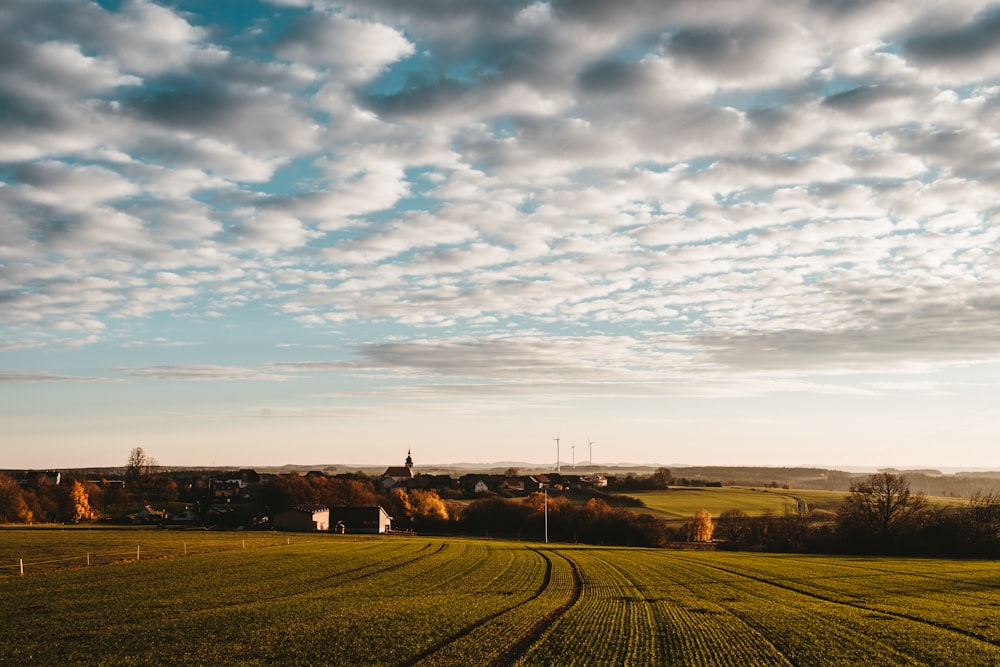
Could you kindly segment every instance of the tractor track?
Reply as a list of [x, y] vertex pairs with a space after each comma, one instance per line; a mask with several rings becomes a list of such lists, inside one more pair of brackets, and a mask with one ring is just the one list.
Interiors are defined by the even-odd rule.
[[534, 552], [544, 560], [546, 569], [542, 582], [536, 590], [528, 599], [500, 610], [483, 618], [479, 619], [417, 654], [401, 664], [400, 667], [407, 667], [415, 665], [465, 637], [483, 625], [512, 611], [522, 604], [539, 598], [551, 583], [552, 563], [548, 557], [532, 547], [530, 550]]
[[[511, 613], [524, 604], [540, 598], [552, 585], [553, 562], [550, 556], [538, 549], [529, 546], [529, 550], [538, 555], [545, 562], [545, 573], [539, 586], [528, 599], [510, 606], [477, 620], [400, 664], [400, 667], [411, 667], [431, 658], [474, 632], [485, 625]], [[521, 655], [534, 643], [564, 614], [579, 600], [582, 592], [582, 579], [574, 562], [561, 554], [557, 554], [569, 564], [573, 577], [573, 585], [569, 600], [540, 618], [527, 632], [489, 663], [493, 667], [503, 667], [509, 665]]]
[[806, 597], [822, 601], [828, 603], [908, 621], [953, 633], [996, 647], [1000, 647], [1000, 642], [984, 635], [972, 631], [959, 628], [901, 612], [881, 609], [863, 604], [839, 600], [832, 597], [806, 591], [791, 585], [781, 583], [768, 578], [729, 568], [693, 560], [676, 555], [677, 559], [694, 565], [716, 570], [761, 583]]
[[[547, 614], [532, 626], [532, 628], [513, 645], [505, 651], [491, 663], [491, 667], [504, 667], [511, 664], [522, 655], [536, 642], [541, 638], [548, 629], [577, 603], [582, 595], [583, 581], [576, 563], [564, 555], [556, 553], [569, 564], [573, 578], [573, 585], [569, 600]], [[549, 563], [548, 575], [551, 571], [551, 561], [539, 552]]]
[[253, 605], [261, 603], [292, 598], [330, 587], [331, 583], [343, 582], [344, 583], [357, 581], [388, 572], [396, 570], [439, 553], [446, 548], [447, 544], [442, 543], [435, 549], [431, 551], [432, 543], [428, 543], [417, 551], [399, 556], [382, 563], [373, 563], [334, 573], [318, 579], [312, 580], [309, 585], [272, 595], [264, 595], [236, 603], [229, 603], [202, 607], [192, 610], [193, 615], [214, 611], [221, 608], [231, 608], [242, 605]]

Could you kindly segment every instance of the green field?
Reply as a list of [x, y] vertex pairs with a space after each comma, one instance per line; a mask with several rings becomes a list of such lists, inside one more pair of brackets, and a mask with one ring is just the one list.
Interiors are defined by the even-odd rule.
[[[656, 491], [630, 492], [626, 495], [642, 500], [645, 505], [645, 511], [671, 522], [686, 521], [698, 510], [707, 510], [716, 519], [724, 510], [739, 509], [751, 516], [759, 516], [769, 512], [780, 516], [787, 512], [796, 513], [799, 509], [835, 511], [848, 493], [843, 492], [806, 489], [773, 489], [742, 487], [672, 487], [668, 490]], [[933, 504], [953, 505], [966, 502], [958, 498], [928, 497], [927, 500]]]
[[807, 509], [834, 509], [843, 499], [845, 494], [840, 492], [812, 490], [754, 489], [743, 487], [673, 487], [667, 490], [659, 491], [631, 492], [627, 495], [642, 500], [649, 512], [668, 520], [688, 519], [698, 510], [705, 509], [715, 517], [725, 510], [739, 509], [752, 516], [759, 516], [767, 512], [780, 515], [787, 512], [796, 513], [802, 502]]
[[[772, 555], [595, 547], [411, 536], [373, 538], [321, 535], [147, 531], [0, 529], [0, 601], [6, 618], [0, 628], [0, 664], [143, 665], [147, 664], [570, 665], [848, 665], [873, 664], [1000, 665], [1000, 565], [994, 562]], [[113, 554], [106, 564], [85, 566], [80, 551]], [[20, 558], [26, 563], [26, 575], [18, 576]]]

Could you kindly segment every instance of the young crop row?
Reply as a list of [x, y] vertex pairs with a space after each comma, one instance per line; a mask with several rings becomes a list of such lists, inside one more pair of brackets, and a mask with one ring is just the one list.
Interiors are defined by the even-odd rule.
[[682, 586], [665, 579], [660, 571], [645, 560], [623, 555], [630, 551], [582, 549], [565, 552], [580, 569], [583, 583], [580, 600], [523, 659], [520, 664], [635, 664], [720, 665], [781, 664], [781, 658], [763, 638], [717, 605], [708, 604]]
[[168, 531], [145, 529], [89, 529], [78, 527], [70, 527], [63, 529], [46, 527], [25, 529], [0, 529], [0, 576], [27, 575], [65, 568], [103, 565], [124, 561], [183, 556], [206, 553], [288, 545], [294, 540], [299, 543], [316, 539], [310, 536], [267, 533], [245, 533], [241, 534], [197, 531]]
[[[483, 617], [429, 649], [415, 656], [404, 664], [439, 665], [479, 664], [484, 665], [507, 665], [542, 634], [547, 627], [573, 603], [578, 592], [578, 582], [571, 562], [566, 558], [541, 550], [519, 550], [519, 566], [545, 574], [529, 598], [521, 600], [514, 598], [506, 608]], [[535, 562], [524, 562], [524, 556], [530, 554], [535, 558]], [[505, 589], [512, 583], [504, 578]]]
[[1000, 567], [992, 562], [934, 560], [825, 557], [794, 557], [771, 555], [757, 555], [717, 554], [713, 561], [715, 566], [736, 574], [772, 583], [821, 599], [923, 623], [996, 644], [1000, 642]]
[[0, 630], [0, 664], [226, 664], [451, 665], [562, 664], [778, 665], [785, 664], [1000, 664], [998, 570], [994, 563], [765, 555], [592, 547], [431, 538], [342, 539], [335, 535], [296, 543], [294, 534], [290, 543], [269, 548], [197, 553], [187, 558], [166, 558], [0, 579], [0, 602], [7, 618]]
[[[756, 567], [758, 556], [747, 555], [742, 561], [732, 560], [731, 556], [706, 558], [698, 554], [673, 554], [662, 556], [679, 580], [690, 575], [703, 578], [705, 569], [710, 569], [718, 583], [692, 586], [703, 599], [718, 602], [746, 622], [755, 626], [791, 661], [830, 664], [854, 664], [876, 660], [883, 664], [992, 664], [1000, 660], [1000, 644], [957, 625], [941, 623], [923, 606], [923, 597], [917, 587], [907, 597], [908, 611], [901, 613], [879, 603], [865, 603], [861, 596], [888, 597], [871, 577], [846, 576], [840, 579], [842, 586], [835, 589], [828, 559], [806, 559], [795, 556], [765, 557], [762, 570]], [[947, 607], [959, 612], [966, 604], [956, 596]], [[994, 610], [985, 612], [995, 626], [997, 617]]]

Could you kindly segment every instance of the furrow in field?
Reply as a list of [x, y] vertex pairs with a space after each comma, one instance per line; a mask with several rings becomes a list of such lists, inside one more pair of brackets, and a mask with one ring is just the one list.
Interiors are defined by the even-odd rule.
[[964, 636], [1000, 648], [1000, 642], [982, 634], [946, 623], [927, 619], [927, 618], [903, 612], [881, 608], [876, 606], [843, 599], [843, 597], [817, 592], [801, 585], [791, 584], [730, 566], [725, 566], [703, 563], [702, 567], [708, 567], [733, 574], [829, 603], [846, 606], [861, 610], [879, 613], [917, 623], [928, 625], [939, 629], [956, 633]]
[[[518, 640], [507, 647], [491, 664], [495, 667], [502, 667], [520, 662], [520, 658], [524, 655], [565, 615], [577, 604], [581, 597], [583, 589], [583, 582], [577, 563], [561, 553], [549, 550], [548, 553], [559, 557], [559, 560], [552, 559], [542, 554], [551, 567], [548, 571], [550, 578], [545, 590], [553, 590], [554, 594], [564, 598], [559, 606], [550, 610], [528, 627], [526, 631], [516, 636]], [[545, 609], [528, 610], [532, 617]]]
[[[726, 604], [749, 622], [755, 624], [787, 653], [793, 656], [814, 652], [816, 642], [830, 647], [832, 653], [825, 658], [832, 662], [842, 655], [844, 665], [860, 658], [869, 659], [876, 654], [884, 664], [910, 664], [913, 660], [944, 664], [971, 664], [986, 659], [994, 662], [1000, 659], [997, 643], [977, 633], [931, 621], [911, 613], [893, 612], [846, 600], [841, 596], [826, 595], [733, 566], [723, 566], [676, 554], [672, 558], [676, 567], [683, 562], [694, 568], [726, 574], [715, 583], [703, 586], [703, 594], [719, 594], [719, 586], [724, 585], [732, 591], [733, 599]], [[752, 601], [756, 598], [773, 600], [776, 604], [761, 606]], [[807, 641], [791, 632], [790, 628], [802, 629]]]
[[[499, 656], [488, 657], [483, 654], [488, 653], [490, 641], [493, 633], [503, 630], [495, 620], [509, 615], [541, 598], [552, 583], [552, 562], [550, 558], [534, 549], [528, 549], [527, 552], [541, 557], [545, 565], [545, 573], [541, 583], [528, 600], [519, 600], [512, 604], [476, 620], [424, 650], [401, 664], [405, 666], [421, 664], [455, 664], [462, 655], [468, 658], [476, 654], [479, 661], [485, 662], [498, 659]], [[507, 622], [508, 627], [515, 624]]]
[[222, 607], [230, 609], [242, 604], [253, 605], [308, 595], [318, 591], [325, 591], [331, 588], [361, 581], [368, 578], [393, 572], [422, 561], [430, 557], [441, 553], [448, 545], [443, 543], [434, 548], [432, 543], [427, 543], [417, 551], [365, 564], [324, 576], [312, 578], [298, 586], [286, 585], [269, 594], [256, 595], [241, 602], [228, 601], [197, 608], [192, 613], [212, 612]]
[[663, 651], [655, 636], [652, 611], [636, 594], [635, 586], [603, 557], [604, 551], [596, 555], [591, 550], [567, 548], [566, 552], [576, 565], [580, 574], [582, 593], [578, 603], [571, 609], [528, 650], [519, 664], [660, 664]]
[[622, 575], [627, 577], [653, 614], [653, 626], [662, 645], [662, 663], [674, 665], [701, 665], [705, 666], [728, 665], [743, 667], [750, 665], [792, 665], [791, 661], [768, 638], [729, 609], [704, 598], [681, 578], [676, 577], [673, 572], [665, 572], [656, 560], [650, 558], [651, 552], [633, 552], [611, 552], [608, 558], [617, 563]]

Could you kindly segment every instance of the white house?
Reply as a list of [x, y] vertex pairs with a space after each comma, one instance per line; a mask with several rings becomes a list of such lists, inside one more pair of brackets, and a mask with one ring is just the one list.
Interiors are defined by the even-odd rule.
[[349, 534], [383, 534], [391, 530], [391, 518], [382, 506], [372, 506], [370, 507], [336, 507], [330, 508], [330, 531], [335, 532], [341, 532]]

